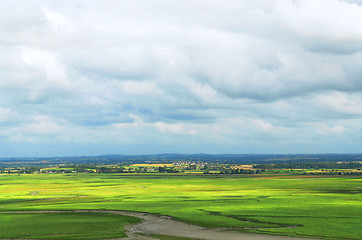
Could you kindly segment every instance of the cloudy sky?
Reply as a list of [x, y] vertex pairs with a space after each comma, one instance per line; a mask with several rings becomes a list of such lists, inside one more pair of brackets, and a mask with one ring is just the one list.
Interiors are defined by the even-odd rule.
[[19, 156], [53, 156], [90, 155], [110, 153], [131, 154], [174, 153], [354, 153], [362, 150], [362, 0], [203, 0], [181, 1], [159, 0], [65, 0], [54, 1], [38, 0], [1, 0], [0, 5], [0, 157]]

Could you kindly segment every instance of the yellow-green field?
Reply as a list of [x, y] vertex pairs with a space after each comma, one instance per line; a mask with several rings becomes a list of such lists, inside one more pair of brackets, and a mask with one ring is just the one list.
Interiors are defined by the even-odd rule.
[[[38, 232], [26, 233], [26, 229], [22, 230], [20, 236], [19, 228], [22, 214], [12, 215], [4, 212], [9, 211], [52, 210], [104, 209], [137, 211], [168, 215], [182, 221], [208, 227], [216, 227], [239, 228], [239, 231], [245, 231], [271, 234], [331, 239], [362, 239], [361, 229], [362, 211], [361, 196], [362, 186], [361, 178], [357, 177], [315, 176], [316, 177], [259, 175], [177, 175], [165, 174], [159, 175], [147, 174], [143, 175], [131, 174], [54, 174], [10, 175], [0, 175], [0, 238], [41, 238], [47, 234]], [[98, 226], [104, 226], [104, 238], [123, 237], [124, 233], [120, 231], [107, 235], [110, 226], [115, 223], [115, 219], [101, 215]], [[57, 218], [52, 214], [43, 214], [41, 219], [38, 215], [29, 213], [23, 222], [32, 222], [49, 217], [53, 219], [54, 225], [58, 224], [62, 217]], [[129, 218], [120, 220], [122, 226], [127, 223], [133, 223], [134, 219]], [[66, 239], [90, 239], [79, 233], [74, 238], [68, 237]], [[55, 234], [44, 238], [51, 239], [62, 239]], [[102, 235], [102, 229], [98, 229], [97, 235]], [[90, 214], [83, 213], [87, 220]], [[293, 228], [285, 228], [289, 226], [298, 226]], [[80, 220], [84, 225], [89, 223]], [[78, 218], [82, 219], [80, 212]]]

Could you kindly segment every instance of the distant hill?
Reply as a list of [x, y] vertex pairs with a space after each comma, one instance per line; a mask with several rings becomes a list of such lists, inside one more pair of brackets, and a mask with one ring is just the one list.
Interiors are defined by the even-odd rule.
[[53, 157], [41, 157], [37, 158], [29, 157], [7, 158], [0, 158], [0, 165], [15, 165], [24, 164], [31, 165], [54, 164], [103, 164], [135, 163], [157, 162], [164, 163], [178, 161], [193, 161], [212, 162], [244, 164], [252, 163], [256, 164], [261, 163], [270, 163], [293, 162], [297, 161], [300, 162], [312, 162], [335, 161], [362, 161], [362, 154], [187, 154], [165, 153], [167, 154], [143, 155], [127, 155], [115, 154], [92, 156]]

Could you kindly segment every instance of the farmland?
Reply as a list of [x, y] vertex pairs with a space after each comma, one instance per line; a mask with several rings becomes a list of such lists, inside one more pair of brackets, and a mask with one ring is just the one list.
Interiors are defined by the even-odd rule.
[[11, 162], [0, 163], [0, 173], [16, 174], [43, 173], [152, 173], [161, 173], [212, 174], [273, 174], [280, 173], [316, 175], [362, 175], [362, 163], [358, 161], [302, 162], [269, 163], [257, 164], [239, 164], [204, 161], [167, 161], [162, 163], [158, 162], [147, 162], [135, 164], [131, 164], [128, 162], [123, 162], [116, 164], [101, 164], [94, 162], [87, 164], [78, 164], [74, 163], [70, 164], [60, 163], [35, 163], [31, 162], [15, 164]]
[[[99, 209], [136, 211], [170, 216], [177, 220], [210, 228], [234, 228], [239, 231], [327, 239], [361, 239], [360, 225], [361, 219], [361, 178], [357, 176], [346, 176], [326, 175], [308, 176], [265, 174], [231, 175], [179, 174], [132, 174], [73, 173], [69, 174], [0, 174], [0, 234], [0, 238], [33, 238], [62, 239], [62, 236], [55, 232], [51, 235], [43, 230], [52, 228], [31, 228], [31, 222], [39, 225], [52, 223], [67, 228], [64, 219], [67, 214], [73, 214], [74, 224], [69, 226], [67, 239], [90, 239], [82, 226], [95, 224], [97, 218], [99, 228], [94, 228], [95, 235], [104, 238], [122, 237], [125, 233], [119, 230], [122, 226], [138, 221], [133, 218], [99, 213], [90, 219], [89, 215], [94, 213], [62, 213], [57, 217], [50, 213], [40, 213], [15, 214], [8, 211], [83, 210]], [[20, 223], [25, 221], [30, 223], [29, 228], [19, 231]], [[80, 232], [74, 232], [76, 224]]]

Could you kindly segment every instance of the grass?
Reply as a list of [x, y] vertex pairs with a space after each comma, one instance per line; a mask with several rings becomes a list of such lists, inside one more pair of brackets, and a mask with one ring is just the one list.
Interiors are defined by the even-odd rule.
[[[122, 174], [35, 174], [33, 175], [0, 175], [0, 211], [35, 210], [58, 210], [101, 209], [139, 211], [171, 216], [182, 221], [207, 227], [254, 228], [243, 231], [282, 235], [297, 236], [330, 239], [362, 239], [360, 227], [362, 213], [361, 202], [361, 178], [357, 177], [318, 176], [312, 177], [282, 175], [278, 176], [262, 175], [248, 176], [238, 175], [180, 175], [164, 174], [160, 175]], [[118, 226], [113, 228], [104, 215], [105, 218], [98, 218], [98, 226], [106, 230], [98, 230], [102, 238], [112, 238], [106, 233], [117, 231], [110, 228], [119, 230]], [[11, 231], [7, 228], [1, 229], [8, 222], [20, 222], [15, 218], [11, 221], [8, 214], [0, 214], [0, 237], [5, 238]], [[40, 239], [37, 234], [41, 230], [30, 233], [29, 237]], [[53, 227], [61, 224], [56, 221], [57, 217], [51, 214], [50, 218], [54, 218]], [[85, 214], [80, 214], [79, 219], [87, 218]], [[299, 226], [294, 228], [279, 228], [288, 226]], [[52, 236], [46, 239], [58, 239]], [[21, 232], [28, 232], [23, 227]], [[132, 220], [124, 220], [124, 224]], [[35, 219], [39, 215], [32, 215]]]
[[125, 237], [125, 231], [123, 227], [128, 224], [138, 222], [139, 218], [137, 218], [114, 214], [88, 213], [14, 213], [0, 213], [0, 228], [1, 238], [15, 238], [50, 239], [101, 239]]

